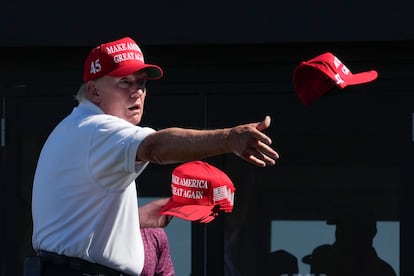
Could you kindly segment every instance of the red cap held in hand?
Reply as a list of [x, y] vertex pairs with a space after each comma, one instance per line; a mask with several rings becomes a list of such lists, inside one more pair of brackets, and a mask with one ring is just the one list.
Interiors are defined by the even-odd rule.
[[217, 168], [205, 162], [199, 161], [192, 161], [181, 165], [175, 168], [172, 173], [172, 180], [171, 184], [172, 192], [172, 196], [170, 200], [163, 208], [160, 213], [164, 215], [171, 215], [186, 220], [207, 223], [213, 220], [218, 214], [219, 209], [225, 212], [232, 212], [234, 201], [235, 188], [229, 177], [223, 172]]

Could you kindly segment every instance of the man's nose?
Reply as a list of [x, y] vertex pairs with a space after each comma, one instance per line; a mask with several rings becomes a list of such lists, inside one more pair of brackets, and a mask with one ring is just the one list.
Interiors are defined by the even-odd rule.
[[139, 87], [135, 87], [131, 89], [132, 93], [131, 91], [131, 98], [136, 98], [141, 97], [144, 93], [145, 95], [145, 88]]

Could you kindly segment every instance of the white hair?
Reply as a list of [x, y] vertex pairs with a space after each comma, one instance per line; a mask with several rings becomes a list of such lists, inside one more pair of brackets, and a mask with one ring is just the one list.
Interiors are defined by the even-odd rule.
[[87, 88], [86, 83], [83, 83], [80, 87], [76, 95], [75, 94], [75, 99], [80, 103], [87, 100], [88, 99], [87, 96]]

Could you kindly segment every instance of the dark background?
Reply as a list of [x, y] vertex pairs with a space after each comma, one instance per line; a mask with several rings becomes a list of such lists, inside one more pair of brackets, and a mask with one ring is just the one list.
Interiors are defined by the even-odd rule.
[[197, 2], [188, 0], [171, 1], [163, 0], [147, 1], [143, 2], [131, 1], [116, 2], [88, 1], [37, 1], [22, 0], [18, 1], [3, 1], [1, 11], [1, 46], [88, 46], [97, 44], [110, 39], [125, 35], [132, 35], [145, 44], [159, 45], [178, 44], [231, 44], [305, 42], [324, 41], [367, 41], [404, 40], [413, 38], [413, 19], [412, 14], [414, 3], [408, 0], [387, 1], [383, 0], [377, 1], [338, 0], [330, 2], [319, 0], [278, 1], [268, 0], [251, 1], [239, 0]]
[[[157, 128], [180, 126], [202, 128], [225, 127], [240, 123], [258, 121], [266, 115], [272, 115], [272, 127], [267, 131], [281, 157], [276, 167], [262, 169], [254, 167], [229, 154], [207, 160], [223, 169], [233, 179], [237, 188], [235, 209], [231, 215], [223, 215], [207, 226], [192, 225], [192, 275], [224, 275], [224, 242], [229, 240], [233, 262], [244, 275], [258, 275], [265, 272], [263, 257], [269, 250], [270, 221], [276, 219], [320, 220], [325, 218], [332, 205], [353, 199], [360, 199], [372, 206], [381, 220], [400, 221], [401, 232], [400, 275], [413, 275], [409, 257], [412, 244], [411, 187], [413, 180], [413, 124], [414, 22], [412, 1], [291, 1], [287, 3], [275, 1], [211, 1], [203, 3], [189, 1], [113, 2], [69, 1], [26, 1], [3, 2], [0, 11], [0, 85], [2, 124], [1, 146], [0, 227], [1, 265], [0, 276], [21, 275], [23, 256], [31, 254], [31, 217], [30, 208], [32, 179], [41, 146], [54, 125], [70, 112], [76, 103], [73, 98], [81, 82], [83, 61], [91, 48], [100, 43], [128, 35], [134, 38], [142, 48], [148, 62], [160, 65], [165, 70], [165, 77], [159, 81], [149, 83], [145, 114], [142, 123]], [[333, 91], [335, 96], [323, 97], [309, 107], [303, 107], [293, 89], [292, 74], [298, 63], [327, 51], [334, 52], [354, 73], [374, 69], [380, 74], [375, 82]], [[156, 166], [152, 165], [137, 180], [141, 195], [169, 196], [169, 179], [172, 166]]]

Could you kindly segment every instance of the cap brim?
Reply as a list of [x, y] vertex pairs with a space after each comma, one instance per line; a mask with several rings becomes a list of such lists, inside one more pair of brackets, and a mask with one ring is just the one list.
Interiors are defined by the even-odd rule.
[[145, 70], [148, 74], [148, 79], [153, 80], [159, 79], [163, 76], [163, 72], [161, 68], [159, 66], [150, 64], [142, 64], [135, 62], [131, 62], [129, 63], [125, 63], [120, 67], [116, 69], [109, 73], [107, 74], [110, 76], [117, 77], [121, 77], [129, 75], [139, 71]]
[[200, 220], [199, 222], [202, 223], [209, 223], [214, 220], [216, 216], [214, 215], [210, 215], [201, 219]]
[[378, 77], [378, 75], [377, 71], [373, 70], [370, 71], [353, 74], [352, 75], [350, 79], [347, 82], [348, 85], [352, 85], [365, 83], [370, 82], [374, 80]]
[[312, 255], [310, 254], [311, 255], [307, 255], [302, 258], [302, 262], [306, 264], [311, 264], [312, 262]]
[[170, 199], [170, 201], [164, 206], [160, 212], [160, 214], [174, 216], [180, 218], [184, 220], [195, 221], [200, 220], [210, 215], [214, 209], [214, 205], [184, 205], [180, 203], [177, 203]]

